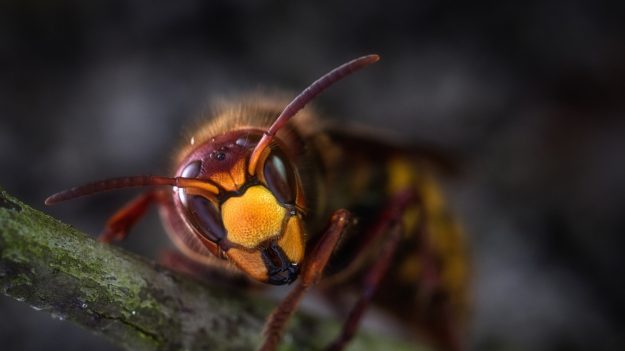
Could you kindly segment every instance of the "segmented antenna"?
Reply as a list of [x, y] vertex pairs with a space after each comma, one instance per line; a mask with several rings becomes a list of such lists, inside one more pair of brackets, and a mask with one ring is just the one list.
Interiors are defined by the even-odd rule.
[[114, 178], [94, 182], [75, 187], [59, 192], [48, 197], [45, 201], [45, 205], [51, 205], [76, 198], [97, 193], [123, 188], [151, 186], [173, 186], [183, 188], [195, 188], [204, 190], [215, 195], [219, 193], [219, 189], [214, 185], [205, 181], [192, 178], [177, 177], [173, 178], [157, 176], [132, 176], [128, 177]]
[[284, 109], [277, 118], [275, 122], [270, 126], [254, 149], [250, 157], [250, 161], [248, 167], [248, 172], [251, 176], [255, 174], [257, 164], [265, 148], [269, 145], [276, 134], [288, 121], [292, 117], [304, 107], [305, 105], [330, 86], [346, 76], [371, 64], [376, 62], [381, 58], [374, 54], [361, 57], [348, 62], [338, 67], [327, 73], [315, 81], [291, 101]]

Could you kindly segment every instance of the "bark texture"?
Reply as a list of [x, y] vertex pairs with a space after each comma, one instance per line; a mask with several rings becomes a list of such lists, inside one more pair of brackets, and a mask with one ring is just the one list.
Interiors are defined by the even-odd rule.
[[[0, 292], [60, 318], [70, 320], [109, 339], [127, 349], [136, 350], [252, 350], [259, 344], [264, 320], [275, 304], [258, 297], [202, 284], [158, 266], [142, 258], [113, 246], [98, 243], [90, 237], [22, 203], [0, 189]], [[322, 348], [338, 333], [339, 323], [298, 313], [292, 321], [281, 346], [281, 350], [314, 350]], [[416, 350], [417, 346], [366, 333], [361, 331], [350, 346], [351, 350]]]

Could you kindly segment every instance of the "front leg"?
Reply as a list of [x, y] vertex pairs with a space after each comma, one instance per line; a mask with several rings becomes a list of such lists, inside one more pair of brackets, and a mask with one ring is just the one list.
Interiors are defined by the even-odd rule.
[[304, 293], [319, 280], [327, 263], [339, 240], [345, 231], [352, 217], [349, 211], [341, 209], [334, 212], [329, 226], [312, 251], [305, 263], [299, 280], [289, 294], [272, 313], [268, 318], [264, 330], [265, 339], [260, 351], [272, 351], [276, 349], [285, 328], [287, 322], [296, 309]]
[[126, 238], [131, 227], [141, 218], [152, 203], [160, 201], [162, 197], [162, 193], [155, 190], [149, 190], [137, 196], [116, 212], [107, 222], [104, 229], [97, 239], [101, 242], [109, 243], [115, 240], [120, 241]]
[[389, 267], [398, 244], [401, 238], [401, 225], [397, 221], [393, 226], [378, 258], [374, 264], [367, 273], [363, 282], [362, 292], [357, 302], [352, 309], [346, 321], [343, 325], [340, 335], [327, 347], [326, 351], [342, 351], [353, 337], [366, 310], [378, 287], [381, 280]]

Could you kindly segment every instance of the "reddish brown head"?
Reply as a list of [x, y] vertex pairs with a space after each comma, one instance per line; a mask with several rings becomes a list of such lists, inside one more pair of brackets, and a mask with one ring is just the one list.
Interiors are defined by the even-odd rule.
[[257, 280], [275, 284], [289, 283], [296, 278], [304, 253], [305, 244], [302, 230], [303, 199], [299, 175], [283, 151], [281, 143], [277, 140], [263, 152], [253, 175], [247, 171], [249, 160], [254, 148], [263, 135], [263, 130], [244, 129], [225, 133], [199, 145], [183, 159], [176, 175], [180, 177], [192, 178], [215, 185], [218, 190], [217, 194], [194, 188], [177, 188], [174, 201], [179, 212], [211, 251], [227, 257], [242, 270]]

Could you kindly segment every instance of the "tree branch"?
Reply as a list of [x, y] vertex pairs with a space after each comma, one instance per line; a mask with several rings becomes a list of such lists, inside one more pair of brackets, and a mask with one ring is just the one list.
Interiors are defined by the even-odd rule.
[[[4, 294], [61, 317], [75, 322], [110, 339], [115, 343], [131, 350], [170, 350], [174, 349], [205, 350], [252, 350], [259, 344], [264, 320], [275, 304], [268, 301], [215, 287], [209, 287], [157, 266], [140, 257], [109, 245], [101, 244], [77, 230], [27, 206], [0, 189], [0, 289]], [[338, 333], [339, 323], [297, 313], [285, 336], [281, 350], [321, 349]], [[351, 345], [353, 350], [414, 350], [416, 346], [361, 332]]]

